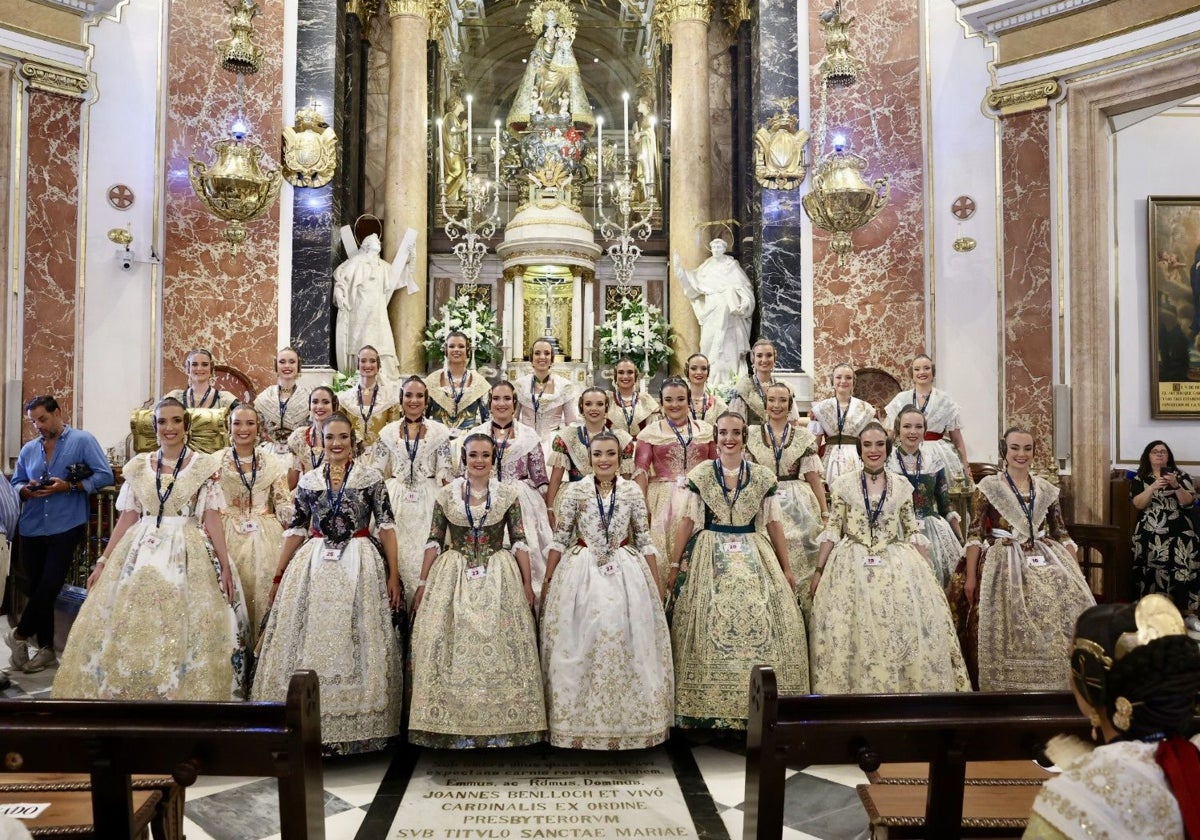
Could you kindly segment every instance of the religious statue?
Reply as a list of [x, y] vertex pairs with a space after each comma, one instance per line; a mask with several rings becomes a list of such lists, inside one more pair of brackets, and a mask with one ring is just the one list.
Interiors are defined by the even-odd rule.
[[564, 121], [588, 134], [595, 125], [595, 117], [583, 86], [573, 47], [576, 32], [573, 12], [560, 0], [542, 0], [530, 15], [529, 26], [538, 36], [508, 115], [506, 123], [510, 130], [518, 134], [528, 131], [534, 123], [546, 120]]
[[755, 302], [750, 280], [737, 261], [726, 254], [727, 243], [718, 237], [709, 243], [712, 256], [692, 272], [684, 268], [677, 252], [673, 256], [673, 266], [687, 296], [692, 303], [701, 331], [700, 351], [710, 360], [712, 382], [718, 384], [736, 380], [747, 373], [745, 355], [749, 348], [750, 329]]
[[442, 165], [444, 169], [445, 197], [447, 202], [453, 204], [462, 204], [461, 193], [466, 179], [466, 127], [464, 123], [465, 105], [460, 95], [454, 94], [447, 99], [445, 112], [442, 119]]
[[419, 290], [413, 277], [415, 265], [416, 231], [408, 229], [394, 261], [391, 265], [381, 257], [381, 243], [377, 234], [370, 234], [349, 258], [334, 270], [333, 300], [338, 308], [336, 324], [336, 357], [340, 363], [356, 355], [363, 346], [372, 345], [378, 352], [380, 363], [379, 376], [394, 383], [399, 381], [399, 366], [388, 314], [388, 305], [393, 293], [405, 285], [410, 293]]
[[661, 159], [657, 135], [656, 122], [653, 116], [650, 99], [641, 96], [636, 104], [638, 119], [634, 135], [634, 143], [636, 158], [635, 178], [639, 191], [638, 200], [640, 204], [653, 200], [657, 201]]

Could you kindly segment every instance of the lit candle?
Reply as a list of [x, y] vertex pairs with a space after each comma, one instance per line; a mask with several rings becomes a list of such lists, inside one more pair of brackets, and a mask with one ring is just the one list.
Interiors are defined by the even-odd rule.
[[499, 189], [500, 177], [501, 138], [501, 122], [497, 119], [495, 122], [495, 149], [494, 153], [495, 167], [495, 181], [497, 185], [497, 189]]
[[600, 186], [602, 183], [603, 142], [603, 117], [597, 117], [596, 121], [598, 130], [597, 139], [597, 195], [600, 196]]
[[438, 141], [438, 160], [439, 184], [445, 186], [444, 164], [443, 120], [440, 117], [436, 122]]
[[623, 92], [622, 96], [623, 102], [623, 139], [624, 157], [628, 161], [629, 153], [629, 129], [628, 125], [629, 119], [629, 96], [628, 92]]
[[469, 157], [473, 155], [472, 135], [473, 95], [466, 95], [467, 112], [466, 143], [467, 156]]

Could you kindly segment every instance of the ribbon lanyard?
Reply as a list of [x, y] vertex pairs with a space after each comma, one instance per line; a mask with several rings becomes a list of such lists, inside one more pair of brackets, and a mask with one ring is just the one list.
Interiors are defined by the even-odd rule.
[[688, 438], [685, 440], [670, 418], [666, 418], [668, 425], [674, 434], [682, 449], [683, 467], [683, 473], [686, 474], [689, 448], [693, 441], [694, 437], [694, 432], [690, 421], [687, 422]]
[[335, 521], [339, 515], [344, 495], [349, 483], [350, 474], [353, 466], [353, 460], [346, 465], [346, 471], [343, 477], [341, 485], [335, 497], [332, 485], [330, 471], [330, 465], [326, 465], [324, 472], [325, 481], [327, 492], [332, 499], [331, 504], [331, 511], [330, 522]]
[[311, 425], [305, 432], [305, 441], [309, 451], [311, 468], [315, 469], [321, 466], [324, 461], [325, 455], [323, 447], [320, 450], [320, 457], [318, 458], [316, 454], [317, 450], [312, 446], [313, 430]]
[[705, 394], [700, 397], [701, 412], [698, 414], [696, 410], [696, 401], [694, 397], [689, 400], [689, 408], [691, 416], [693, 420], [701, 420], [707, 412], [709, 408], [709, 397]]
[[460, 403], [464, 396], [467, 381], [470, 371], [465, 369], [460, 383], [456, 386], [453, 376], [448, 367], [444, 369], [444, 374], [449, 384], [451, 394], [454, 404], [454, 413], [457, 418]]
[[203, 408], [205, 403], [208, 399], [213, 389], [210, 384], [198, 404], [194, 400], [194, 391], [190, 385], [185, 392], [185, 408]]
[[769, 421], [763, 424], [769, 436], [775, 462], [775, 471], [778, 478], [781, 474], [781, 463], [783, 455], [790, 442], [792, 435], [792, 427], [789, 425], [784, 431], [782, 443], [778, 442]]
[[835, 394], [834, 400], [835, 404], [836, 418], [839, 442], [841, 443], [840, 438], [842, 437], [843, 429], [849, 413], [853, 397], [848, 403], [844, 414], [841, 409], [840, 404]]
[[249, 498], [248, 503], [248, 509], [253, 506], [253, 489], [256, 483], [258, 468], [257, 452], [252, 452], [252, 467], [251, 480], [247, 482], [236, 447], [231, 447], [231, 451], [240, 480], [247, 492]]
[[286, 400], [282, 398], [282, 388], [277, 387], [279, 415], [280, 419], [279, 424], [282, 429], [285, 425], [285, 418], [288, 405], [295, 394], [297, 386], [293, 385], [291, 392]]
[[912, 403], [924, 416], [927, 407], [932, 396], [932, 391], [925, 398], [923, 403], [919, 401], [917, 392], [914, 387]]
[[[495, 463], [498, 475], [502, 467], [504, 456], [512, 440], [515, 430], [514, 422], [510, 422], [507, 427], [498, 427], [493, 420], [492, 425], [492, 437], [495, 444]], [[508, 432], [508, 434], [502, 443], [496, 437], [497, 428]]]
[[1007, 470], [1003, 472], [1007, 482], [1014, 494], [1021, 508], [1027, 519], [1029, 527], [1029, 539], [1031, 544], [1035, 538], [1034, 521], [1034, 508], [1036, 496], [1036, 492], [1034, 478], [1030, 474], [1030, 487], [1029, 502], [1027, 506], [1024, 498], [1018, 490]]
[[[161, 470], [156, 467], [155, 474], [156, 493], [159, 503], [159, 508], [156, 520], [156, 528], [161, 527], [165, 505], [172, 492], [188, 451], [185, 445], [181, 450], [180, 454], [173, 471], [171, 483], [163, 493], [161, 479]], [[163, 462], [164, 457], [161, 448], [157, 452], [159, 468]]]
[[747, 473], [747, 464], [744, 458], [739, 465], [734, 494], [732, 502], [729, 497], [729, 492], [724, 480], [724, 468], [719, 458], [713, 460], [714, 472], [719, 486], [730, 513], [730, 524], [733, 524], [733, 510], [743, 490], [749, 483], [749, 477]]
[[537, 392], [536, 387], [539, 383], [536, 374], [531, 374], [531, 382], [530, 387], [531, 401], [534, 411], [535, 417], [539, 414], [541, 404], [551, 379], [549, 374], [545, 381], [541, 382], [541, 390]]
[[864, 506], [867, 516], [871, 542], [873, 546], [875, 540], [874, 531], [887, 497], [888, 485], [886, 479], [886, 473], [884, 473], [885, 479], [884, 487], [878, 502], [873, 512], [870, 505], [866, 474], [865, 468], [860, 474], [860, 479]]
[[606, 547], [611, 549], [610, 525], [615, 511], [615, 507], [617, 487], [616, 477], [614, 476], [612, 489], [610, 493], [608, 510], [606, 515], [603, 499], [600, 492], [598, 479], [595, 481], [596, 495], [596, 499], [599, 511], [599, 516], [605, 535]]
[[463, 495], [465, 512], [472, 535], [472, 550], [474, 557], [478, 560], [479, 545], [484, 525], [489, 514], [492, 502], [490, 483], [488, 483], [484, 514], [477, 523], [472, 513], [470, 501], [470, 481], [464, 478], [464, 488]]
[[357, 387], [357, 393], [359, 408], [363, 418], [364, 435], [366, 434], [367, 426], [376, 407], [379, 387], [377, 382], [373, 387], [371, 405], [368, 411], [363, 402], [363, 395], [361, 383]]
[[[409, 428], [409, 422], [406, 418], [402, 423], [402, 427], [404, 443], [409, 460], [409, 486], [415, 485], [415, 464], [417, 459], [421, 437], [421, 432], [419, 427], [416, 437], [410, 440], [408, 428]], [[417, 420], [415, 424], [422, 428], [422, 420]]]
[[639, 397], [636, 392], [632, 395], [629, 412], [627, 410], [619, 389], [614, 392], [616, 402], [621, 411], [626, 423], [628, 429], [632, 432]]
[[904, 459], [905, 453], [901, 447], [897, 453], [897, 459], [902, 473], [914, 484], [920, 480], [922, 472], [922, 453], [920, 448], [918, 447], [916, 454], [915, 474], [910, 474], [905, 466]]

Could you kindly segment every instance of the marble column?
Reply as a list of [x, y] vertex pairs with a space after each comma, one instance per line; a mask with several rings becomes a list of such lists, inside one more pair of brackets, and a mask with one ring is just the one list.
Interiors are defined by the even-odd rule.
[[385, 258], [393, 260], [407, 228], [417, 229], [414, 275], [419, 291], [412, 295], [401, 289], [392, 299], [389, 312], [401, 373], [425, 373], [424, 350], [422, 344], [427, 318], [426, 300], [427, 290], [428, 161], [427, 154], [428, 89], [427, 42], [440, 32], [446, 13], [444, 0], [387, 0], [391, 29], [388, 123], [386, 159], [384, 238]]
[[345, 217], [342, 204], [346, 174], [343, 150], [347, 135], [345, 118], [346, 104], [343, 88], [346, 15], [337, 0], [299, 0], [297, 19], [297, 51], [295, 93], [295, 109], [300, 110], [315, 102], [324, 118], [334, 129], [339, 138], [337, 170], [330, 182], [320, 187], [297, 187], [293, 190], [292, 277], [290, 335], [299, 355], [309, 365], [338, 367], [339, 360], [332, 359], [331, 277], [336, 255], [337, 228]]
[[[711, 141], [709, 103], [707, 34], [710, 12], [708, 0], [666, 0], [661, 7], [667, 31], [661, 34], [671, 43], [670, 169], [669, 247], [672, 254], [678, 254], [686, 268], [694, 268], [708, 257], [706, 232], [696, 226], [708, 220], [711, 185]], [[699, 348], [699, 324], [679, 279], [672, 270], [668, 290], [668, 311], [671, 324], [678, 337], [671, 367], [673, 372], [683, 372], [685, 358]]]

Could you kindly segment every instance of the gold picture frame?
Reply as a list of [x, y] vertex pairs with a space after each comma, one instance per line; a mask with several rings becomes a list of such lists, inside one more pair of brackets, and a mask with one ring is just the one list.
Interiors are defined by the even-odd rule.
[[1147, 200], [1148, 226], [1148, 287], [1149, 297], [1151, 418], [1156, 419], [1200, 419], [1200, 310], [1200, 197], [1149, 196]]

